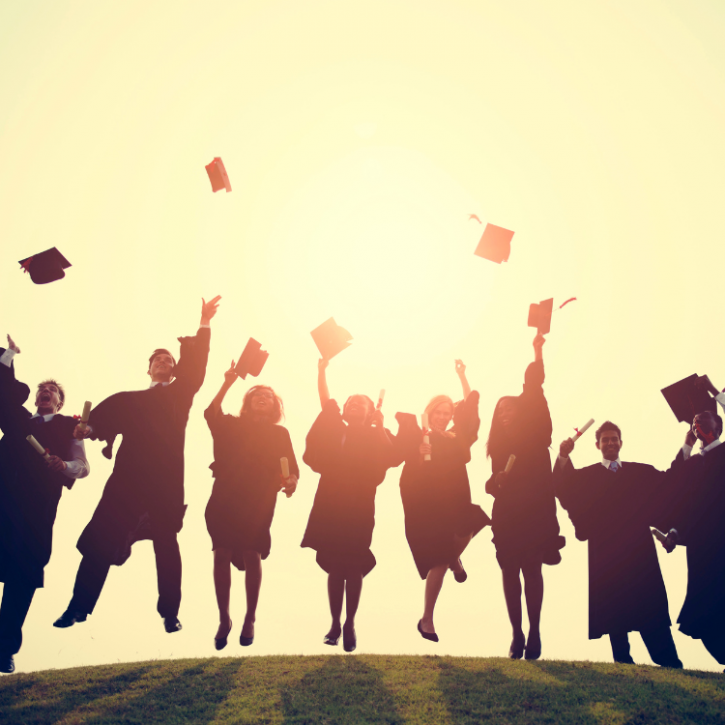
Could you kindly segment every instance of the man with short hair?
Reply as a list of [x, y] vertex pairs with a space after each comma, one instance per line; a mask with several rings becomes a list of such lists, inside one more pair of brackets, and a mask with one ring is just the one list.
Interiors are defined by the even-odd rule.
[[[76, 479], [88, 476], [89, 470], [83, 443], [72, 436], [76, 421], [71, 417], [58, 414], [65, 402], [65, 391], [55, 380], [45, 380], [38, 385], [35, 401], [37, 411], [33, 416], [23, 406], [30, 392], [28, 386], [15, 380], [13, 358], [21, 352], [8, 335], [8, 349], [0, 348], [0, 427], [4, 435], [0, 443], [0, 581], [5, 582], [0, 610], [0, 672], [9, 673], [14, 671], [14, 656], [20, 649], [22, 642], [22, 628], [36, 589], [44, 586], [44, 568], [51, 556], [53, 527], [63, 488], [71, 489]], [[40, 456], [25, 438], [32, 434], [48, 453], [47, 460]]]
[[575, 444], [571, 438], [562, 442], [554, 470], [554, 479], [559, 500], [570, 516], [578, 539], [589, 542], [589, 639], [597, 639], [606, 633], [610, 636], [614, 662], [632, 664], [628, 635], [629, 631], [639, 631], [653, 661], [663, 667], [682, 668], [671, 633], [667, 596], [658, 561], [650, 526], [662, 526], [660, 501], [667, 475], [646, 464], [622, 462], [619, 455], [623, 444], [619, 427], [607, 420], [596, 432], [596, 446], [602, 453], [602, 462], [578, 470], [574, 469], [570, 456]]
[[[674, 479], [674, 495], [670, 522], [671, 528], [664, 546], [670, 552], [678, 545], [687, 546], [688, 577], [686, 598], [678, 618], [681, 632], [695, 639], [700, 639], [708, 651], [721, 665], [725, 665], [725, 447], [720, 439], [723, 431], [723, 419], [716, 413], [705, 411], [695, 415], [684, 446], [673, 467]], [[697, 382], [699, 388], [706, 391], [725, 409], [725, 393], [720, 393], [707, 376], [701, 376]], [[702, 445], [698, 453], [693, 453], [692, 448], [698, 439]]]
[[83, 556], [77, 574], [72, 597], [67, 609], [55, 623], [56, 627], [65, 628], [84, 621], [94, 610], [111, 565], [121, 566], [130, 556], [132, 545], [139, 540], [152, 539], [156, 559], [158, 590], [157, 610], [163, 620], [166, 632], [171, 633], [181, 630], [178, 614], [181, 598], [181, 560], [177, 536], [182, 527], [186, 507], [184, 503], [184, 451], [185, 431], [194, 396], [203, 383], [209, 351], [210, 323], [216, 312], [220, 296], [207, 303], [203, 299], [200, 326], [195, 337], [180, 338], [181, 352], [178, 364], [167, 349], [155, 349], [149, 360], [150, 389], [124, 392], [110, 396], [92, 410], [87, 428], [77, 427], [74, 434], [79, 438], [87, 437], [107, 441], [104, 456], [111, 458], [115, 437], [122, 435], [123, 439], [116, 456], [114, 468], [91, 520], [80, 536], [77, 547]]

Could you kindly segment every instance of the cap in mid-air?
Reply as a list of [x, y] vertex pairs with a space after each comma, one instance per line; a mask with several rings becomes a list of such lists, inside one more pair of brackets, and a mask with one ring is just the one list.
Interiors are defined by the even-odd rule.
[[698, 413], [707, 412], [717, 413], [717, 407], [715, 399], [710, 396], [708, 392], [697, 386], [696, 382], [700, 376], [693, 374], [661, 390], [664, 397], [679, 422], [686, 422], [691, 424], [694, 418]]
[[528, 326], [537, 328], [540, 334], [547, 334], [550, 330], [551, 318], [553, 310], [553, 298], [531, 304], [529, 309], [528, 322]]
[[349, 332], [335, 323], [334, 319], [331, 317], [311, 332], [312, 337], [320, 352], [323, 358], [328, 360], [350, 346], [350, 342], [353, 338]]
[[228, 175], [221, 158], [215, 157], [212, 162], [205, 167], [211, 183], [213, 192], [216, 192], [222, 189], [226, 189], [227, 193], [231, 191], [231, 186]]
[[235, 373], [244, 380], [247, 374], [256, 377], [260, 374], [269, 356], [268, 352], [261, 350], [261, 344], [252, 338], [250, 338], [238, 362], [235, 367]]
[[509, 259], [511, 247], [511, 242], [514, 232], [492, 224], [487, 224], [480, 240], [474, 254], [499, 264]]
[[65, 276], [64, 268], [65, 269], [73, 265], [54, 247], [52, 248], [19, 261], [19, 263], [24, 270], [29, 273], [32, 281], [36, 284], [46, 284], [61, 279]]

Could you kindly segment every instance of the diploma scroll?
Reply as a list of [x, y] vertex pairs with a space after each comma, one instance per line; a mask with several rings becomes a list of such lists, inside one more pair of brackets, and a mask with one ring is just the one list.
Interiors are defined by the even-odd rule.
[[[429, 435], [424, 431], [428, 430], [428, 415], [424, 413], [421, 417], [421, 421], [423, 430], [424, 430], [423, 443], [427, 445], [431, 444], [430, 443]], [[431, 461], [431, 454], [424, 454], [424, 461]]]
[[591, 419], [580, 429], [575, 428], [576, 434], [572, 438], [573, 442], [579, 439], [593, 424], [595, 422], [594, 419]]
[[507, 475], [511, 470], [516, 460], [516, 456], [512, 453], [509, 457], [509, 458], [505, 467], [504, 471]]
[[45, 449], [37, 440], [33, 435], [29, 435], [25, 438], [37, 452], [44, 457], [45, 460], [48, 460], [50, 456]]
[[84, 405], [80, 420], [79, 426], [81, 430], [85, 430], [87, 427], [87, 422], [89, 418], [92, 406], [90, 401], [86, 401]]
[[381, 389], [379, 395], [378, 402], [376, 408], [379, 411], [382, 407], [385, 395], [385, 389]]
[[[289, 463], [287, 457], [280, 457], [281, 475], [285, 485], [286, 485], [288, 481], [290, 476]], [[287, 498], [291, 497], [292, 493], [285, 491]]]

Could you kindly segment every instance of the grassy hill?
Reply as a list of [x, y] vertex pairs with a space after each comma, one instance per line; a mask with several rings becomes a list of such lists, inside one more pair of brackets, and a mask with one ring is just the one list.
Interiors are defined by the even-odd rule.
[[109, 723], [284, 723], [304, 724], [371, 723], [409, 724], [537, 723], [616, 724], [725, 723], [725, 674], [667, 670], [654, 667], [559, 661], [524, 662], [500, 659], [352, 655], [323, 657], [280, 656], [159, 661], [48, 671], [0, 678], [0, 723], [104, 724]]

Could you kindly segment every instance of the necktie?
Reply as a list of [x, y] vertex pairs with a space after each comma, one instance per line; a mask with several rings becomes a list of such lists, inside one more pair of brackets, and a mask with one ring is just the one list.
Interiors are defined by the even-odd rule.
[[609, 471], [615, 473], [619, 470], [619, 465], [616, 461], [612, 461], [610, 462]]

